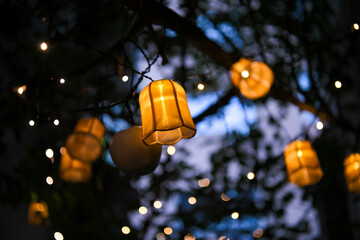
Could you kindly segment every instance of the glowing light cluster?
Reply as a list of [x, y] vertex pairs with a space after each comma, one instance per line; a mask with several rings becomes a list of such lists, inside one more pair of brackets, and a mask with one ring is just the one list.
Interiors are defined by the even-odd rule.
[[176, 151], [176, 150], [175, 146], [171, 145], [172, 146], [168, 146], [167, 149], [167, 153], [170, 155], [174, 155]]
[[130, 228], [127, 226], [123, 226], [121, 230], [123, 234], [127, 234], [126, 235], [130, 233]]
[[188, 200], [189, 204], [193, 205], [196, 204], [197, 200], [195, 197], [189, 197]]
[[148, 211], [146, 207], [142, 206], [141, 206], [138, 211], [139, 211], [140, 214], [145, 215]]
[[162, 202], [158, 200], [154, 202], [153, 205], [156, 209], [160, 209], [162, 206]]
[[48, 158], [52, 158], [54, 155], [54, 153], [52, 149], [47, 149], [45, 153], [45, 154]]
[[253, 180], [255, 178], [255, 174], [253, 172], [249, 172], [247, 175], [247, 177], [249, 180]]

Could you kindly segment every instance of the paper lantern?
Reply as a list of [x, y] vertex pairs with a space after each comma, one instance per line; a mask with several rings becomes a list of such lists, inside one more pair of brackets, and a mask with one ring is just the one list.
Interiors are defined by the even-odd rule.
[[348, 156], [344, 161], [344, 172], [347, 184], [349, 191], [360, 192], [360, 154], [358, 153], [353, 153]]
[[274, 76], [272, 70], [265, 63], [261, 62], [254, 61], [245, 58], [241, 58], [238, 62], [234, 63], [231, 68], [231, 78], [233, 83], [236, 88], [238, 88], [243, 96], [252, 100], [260, 98], [264, 96], [269, 92], [274, 80]]
[[91, 178], [92, 174], [91, 164], [89, 163], [85, 163], [76, 159], [71, 158], [71, 157], [66, 150], [65, 148], [60, 162], [59, 177], [65, 181], [77, 183], [86, 182]]
[[32, 225], [39, 226], [37, 225], [45, 224], [47, 221], [49, 217], [49, 213], [47, 205], [44, 201], [39, 202], [33, 201], [34, 202], [30, 202], [29, 206], [28, 217], [28, 222]]
[[142, 140], [142, 126], [134, 126], [119, 132], [114, 135], [110, 143], [110, 153], [112, 160], [117, 167], [123, 172], [128, 174], [143, 175], [153, 172], [159, 163], [162, 150], [162, 146], [157, 144], [149, 146], [144, 144]]
[[78, 121], [73, 133], [68, 137], [65, 144], [69, 154], [71, 157], [85, 162], [92, 162], [96, 160], [101, 154], [102, 150], [101, 141], [104, 136], [105, 132], [105, 126], [96, 118], [83, 118]]
[[171, 80], [166, 79], [152, 82], [141, 91], [139, 98], [142, 122], [143, 134], [143, 140], [146, 145], [161, 144], [170, 145], [177, 142], [183, 138], [190, 138], [194, 136], [196, 132], [196, 128], [192, 119], [188, 106], [184, 89], [178, 84]]
[[302, 141], [298, 140], [292, 142], [285, 148], [284, 152], [286, 168], [289, 181], [299, 186], [304, 186], [314, 184], [320, 181], [323, 175], [323, 173], [315, 151], [312, 147], [310, 141]]

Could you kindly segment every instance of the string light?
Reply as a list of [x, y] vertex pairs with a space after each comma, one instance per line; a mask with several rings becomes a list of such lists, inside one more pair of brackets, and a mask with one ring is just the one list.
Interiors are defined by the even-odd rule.
[[206, 178], [198, 180], [198, 185], [201, 187], [205, 187], [209, 186], [210, 182], [209, 178]]
[[335, 87], [339, 89], [342, 87], [342, 83], [340, 81], [336, 81], [335, 83]]
[[297, 152], [297, 156], [300, 157], [302, 156], [302, 151], [300, 150]]
[[358, 23], [354, 23], [353, 26], [354, 30], [357, 30], [355, 31], [359, 30], [359, 24]]
[[193, 205], [196, 204], [197, 200], [195, 197], [189, 197], [188, 200], [189, 204]]
[[49, 175], [46, 179], [46, 183], [49, 185], [52, 185], [53, 183], [54, 182], [52, 177], [50, 176]]
[[61, 147], [60, 150], [61, 155], [64, 155], [66, 150], [65, 147]]
[[319, 120], [316, 124], [316, 128], [319, 130], [322, 130], [324, 126], [324, 124], [320, 121]]
[[169, 146], [168, 145], [167, 152], [169, 155], [174, 155], [176, 151], [176, 150], [175, 146], [171, 146], [173, 145]]
[[65, 83], [65, 79], [63, 78], [62, 78], [59, 80], [60, 84], [64, 84]]
[[166, 238], [164, 233], [158, 233], [156, 236], [157, 240], [166, 240]]
[[44, 42], [40, 44], [40, 46], [41, 50], [46, 51], [48, 48], [48, 44], [47, 46], [46, 42]]
[[160, 209], [162, 206], [162, 202], [158, 200], [154, 202], [153, 205], [156, 209]]
[[253, 172], [249, 172], [247, 175], [247, 177], [249, 180], [253, 180], [255, 178], [255, 174]]
[[173, 232], [172, 228], [168, 227], [165, 227], [164, 229], [164, 233], [167, 235], [171, 235]]
[[130, 228], [127, 226], [123, 226], [121, 230], [123, 234], [129, 234], [130, 232]]
[[241, 76], [244, 78], [248, 78], [249, 76], [249, 72], [246, 70], [245, 70], [241, 72]]
[[221, 199], [224, 201], [229, 201], [232, 199], [229, 197], [224, 193], [221, 194]]
[[54, 153], [52, 149], [47, 149], [45, 153], [48, 158], [52, 158], [54, 155]]
[[127, 82], [129, 78], [127, 77], [129, 76], [125, 75], [122, 77], [122, 81], [125, 82]]
[[27, 87], [28, 86], [24, 85], [17, 88], [17, 92], [20, 96], [21, 95], [26, 91]]
[[204, 90], [205, 87], [204, 84], [200, 83], [197, 85], [198, 90], [200, 90], [200, 91]]
[[59, 125], [59, 120], [57, 119], [55, 119], [53, 123], [55, 124], [53, 125], [57, 125], [55, 126]]
[[259, 238], [263, 236], [263, 231], [264, 233], [263, 229], [259, 228], [258, 228], [254, 230], [253, 233], [253, 237], [255, 238]]
[[184, 237], [184, 240], [195, 240], [196, 238], [192, 235], [189, 233]]
[[138, 211], [139, 211], [140, 214], [145, 215], [147, 212], [148, 211], [146, 207], [142, 206], [141, 206]]
[[238, 212], [234, 212], [231, 214], [231, 218], [234, 219], [238, 219], [239, 217], [239, 213]]
[[230, 238], [226, 236], [221, 236], [221, 238], [220, 236], [218, 240], [230, 240]]
[[54, 238], [57, 240], [63, 240], [64, 239], [63, 235], [59, 232], [55, 232], [54, 234]]
[[30, 126], [34, 126], [35, 124], [34, 120], [30, 120], [29, 123]]

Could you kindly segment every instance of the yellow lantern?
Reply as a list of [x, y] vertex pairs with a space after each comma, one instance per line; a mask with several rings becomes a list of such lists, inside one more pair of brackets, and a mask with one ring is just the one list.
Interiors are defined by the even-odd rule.
[[292, 142], [285, 148], [284, 152], [286, 169], [287, 169], [288, 180], [293, 183], [299, 186], [304, 186], [314, 184], [320, 181], [323, 175], [323, 171], [322, 170], [315, 151], [312, 147], [310, 141], [305, 141], [297, 140]]
[[89, 163], [85, 163], [76, 159], [71, 158], [71, 157], [66, 150], [65, 148], [60, 162], [59, 177], [65, 181], [77, 183], [84, 182], [86, 182], [91, 178], [92, 174], [91, 164]]
[[42, 224], [46, 223], [49, 217], [49, 213], [47, 205], [44, 201], [39, 202], [33, 201], [29, 203], [28, 220], [31, 225], [33, 225], [38, 226]]
[[349, 191], [360, 192], [360, 165], [359, 167], [360, 161], [360, 154], [358, 153], [353, 153], [348, 156], [344, 161], [344, 172], [347, 184]]
[[144, 144], [142, 140], [142, 126], [134, 126], [119, 132], [114, 135], [110, 143], [109, 149], [112, 160], [117, 167], [126, 174], [144, 175], [153, 172], [159, 163], [162, 150], [162, 146], [157, 144], [150, 146]]
[[177, 142], [183, 138], [190, 138], [194, 136], [196, 132], [196, 128], [192, 119], [187, 103], [185, 91], [182, 86], [171, 80], [165, 79], [152, 82], [141, 91], [139, 98], [142, 122], [143, 134], [143, 140], [146, 145], [161, 144], [170, 145]]
[[245, 58], [241, 58], [239, 61], [233, 64], [230, 70], [231, 72], [231, 77], [233, 85], [240, 90], [241, 94], [245, 97], [252, 100], [260, 98], [264, 96], [269, 92], [274, 80], [274, 76], [272, 71], [269, 66], [262, 62], [253, 61], [249, 59]]
[[65, 144], [69, 155], [73, 158], [86, 162], [92, 162], [96, 160], [100, 155], [102, 151], [101, 141], [104, 136], [105, 132], [105, 126], [96, 118], [81, 118], [78, 122], [73, 133], [68, 137]]

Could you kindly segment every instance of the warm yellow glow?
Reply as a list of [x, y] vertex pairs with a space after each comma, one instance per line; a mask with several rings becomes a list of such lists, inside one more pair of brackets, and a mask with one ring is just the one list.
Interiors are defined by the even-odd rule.
[[54, 182], [52, 177], [50, 176], [49, 175], [46, 179], [46, 181], [48, 185], [52, 185], [53, 183]]
[[198, 180], [198, 185], [201, 187], [205, 187], [209, 186], [210, 182], [209, 178], [206, 178]]
[[354, 30], [359, 30], [359, 24], [358, 23], [354, 23], [353, 26]]
[[301, 150], [299, 150], [298, 152], [297, 150], [297, 155], [298, 157], [302, 157], [303, 154]]
[[359, 167], [359, 163], [357, 162], [355, 162], [354, 167], [356, 169], [360, 168]]
[[29, 123], [30, 126], [34, 126], [35, 124], [34, 120], [30, 120]]
[[196, 240], [196, 238], [192, 235], [189, 233], [184, 237], [184, 240]]
[[63, 78], [62, 78], [59, 80], [60, 84], [64, 84], [65, 83], [65, 79]]
[[63, 235], [59, 232], [55, 232], [54, 234], [54, 238], [57, 240], [63, 240], [64, 239]]
[[253, 180], [255, 178], [255, 174], [253, 172], [249, 172], [247, 175], [247, 177], [249, 180]]
[[340, 81], [336, 81], [335, 83], [335, 87], [339, 89], [342, 87], [342, 83]]
[[91, 164], [89, 163], [85, 163], [76, 159], [72, 158], [71, 158], [66, 149], [64, 147], [63, 154], [61, 157], [59, 173], [60, 178], [66, 181], [79, 183], [80, 182], [86, 182], [90, 179], [92, 175], [92, 171]]
[[57, 119], [55, 119], [53, 123], [55, 124], [53, 125], [57, 125], [55, 126], [59, 125], [59, 120]]
[[197, 200], [195, 197], [189, 197], [188, 200], [189, 204], [193, 205], [196, 204]]
[[221, 199], [224, 201], [229, 201], [232, 199], [230, 198], [224, 193], [221, 194]]
[[122, 81], [125, 82], [127, 82], [129, 78], [127, 77], [129, 76], [125, 75], [122, 77]]
[[248, 78], [249, 76], [249, 72], [246, 70], [245, 70], [241, 72], [241, 74], [243, 78]]
[[261, 238], [263, 235], [263, 231], [264, 233], [263, 229], [259, 228], [258, 228], [254, 230], [253, 233], [253, 237], [256, 238]]
[[234, 219], [238, 219], [239, 217], [239, 213], [238, 212], [234, 212], [231, 214], [231, 218]]
[[201, 83], [200, 83], [197, 85], [198, 90], [202, 91], [203, 89], [204, 91], [205, 85]]
[[360, 164], [359, 165], [360, 159], [360, 154], [358, 153], [351, 153], [344, 161], [344, 173], [347, 185], [349, 191], [356, 192], [360, 193], [360, 168], [359, 170]]
[[154, 202], [153, 205], [156, 209], [160, 209], [162, 206], [162, 202], [158, 200]]
[[40, 225], [46, 223], [47, 220], [49, 216], [49, 212], [47, 206], [47, 205], [44, 201], [38, 202], [32, 201], [29, 206], [28, 216], [28, 220], [30, 224], [35, 225]]
[[173, 232], [172, 228], [168, 227], [164, 228], [164, 233], [167, 235], [171, 235]]
[[146, 207], [142, 206], [141, 206], [138, 211], [139, 211], [140, 214], [145, 215], [147, 212], [148, 211]]
[[17, 91], [19, 95], [21, 95], [26, 91], [27, 87], [28, 86], [24, 85], [22, 86], [17, 88]]
[[173, 145], [167, 147], [167, 153], [170, 155], [174, 155], [176, 151], [176, 150], [175, 146], [171, 146]]
[[54, 153], [52, 149], [47, 149], [45, 153], [48, 158], [52, 158], [54, 155]]
[[221, 238], [220, 236], [218, 240], [230, 240], [230, 238], [226, 236], [221, 236]]
[[166, 238], [164, 233], [158, 233], [156, 236], [157, 240], [166, 240]]
[[48, 45], [44, 42], [43, 43], [42, 42], [40, 46], [41, 50], [43, 50], [44, 51], [48, 49]]
[[129, 234], [130, 232], [130, 228], [127, 226], [123, 226], [121, 230], [123, 234]]
[[61, 155], [64, 155], [66, 150], [65, 147], [61, 147], [60, 150]]
[[322, 130], [324, 126], [322, 122], [320, 121], [319, 120], [316, 124], [316, 128], [319, 130]]

